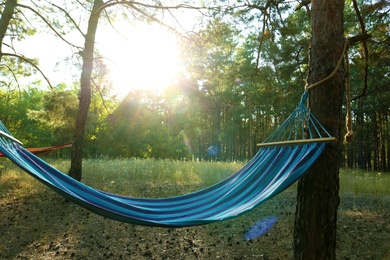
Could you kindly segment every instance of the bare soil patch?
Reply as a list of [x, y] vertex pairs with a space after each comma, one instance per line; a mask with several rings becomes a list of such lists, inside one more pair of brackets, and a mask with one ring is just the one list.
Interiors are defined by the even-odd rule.
[[[201, 226], [186, 228], [155, 228], [131, 225], [114, 221], [94, 214], [72, 203], [67, 202], [61, 197], [37, 182], [37, 190], [28, 194], [18, 192], [18, 185], [8, 185], [8, 189], [0, 190], [0, 259], [291, 259], [293, 252], [292, 246], [295, 205], [295, 192], [293, 188], [274, 198], [265, 204], [245, 215], [232, 220]], [[338, 259], [390, 259], [390, 198], [386, 197], [376, 198], [368, 196], [356, 196], [349, 194], [343, 194], [339, 213], [337, 251]], [[275, 214], [278, 218], [276, 224], [264, 235], [252, 241], [244, 241], [244, 234], [258, 219]]]

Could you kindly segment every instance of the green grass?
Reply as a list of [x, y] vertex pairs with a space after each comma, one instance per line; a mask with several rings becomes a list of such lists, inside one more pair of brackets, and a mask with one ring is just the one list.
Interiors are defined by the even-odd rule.
[[[83, 182], [95, 188], [117, 193], [135, 196], [146, 196], [153, 197], [177, 195], [203, 188], [214, 184], [235, 172], [243, 166], [243, 163], [209, 162], [201, 162], [143, 159], [117, 159], [113, 160], [105, 159], [86, 159], [83, 165]], [[368, 172], [357, 170], [340, 169], [340, 189], [341, 193], [360, 195], [390, 196], [390, 174], [386, 174], [378, 172]], [[32, 191], [37, 188], [34, 185], [35, 180], [20, 170], [5, 158], [0, 159], [0, 171], [0, 188], [8, 186], [27, 191]], [[70, 164], [69, 160], [55, 159], [48, 159], [48, 162], [65, 173], [69, 168]], [[163, 189], [168, 185], [170, 189]], [[169, 195], [165, 191], [170, 190]]]
[[[201, 189], [214, 184], [235, 172], [244, 165], [239, 163], [201, 162], [145, 159], [117, 159], [113, 160], [103, 159], [86, 159], [83, 164], [83, 171], [82, 182], [97, 189], [125, 195], [141, 197], [162, 197], [178, 195]], [[29, 193], [36, 187], [42, 185], [35, 185], [36, 181], [11, 163], [3, 158], [0, 163], [4, 167], [0, 169], [0, 189], [17, 185], [21, 186], [20, 190]], [[70, 166], [69, 160], [55, 159], [47, 159], [46, 161], [63, 172], [67, 172]], [[31, 189], [27, 188], [31, 185]]]
[[348, 193], [358, 195], [365, 195], [386, 196], [390, 196], [390, 174], [386, 174], [379, 172], [368, 172], [360, 170], [352, 170], [342, 169], [340, 175], [340, 185], [341, 193]]
[[[147, 159], [143, 160], [137, 159], [119, 160], [94, 159], [85, 161], [84, 168], [83, 181], [88, 184], [96, 188], [108, 191], [114, 191], [119, 193], [133, 196], [152, 197], [168, 196], [177, 195], [196, 190], [214, 184], [235, 172], [244, 165], [237, 163], [198, 162]], [[166, 189], [167, 185], [171, 188]]]

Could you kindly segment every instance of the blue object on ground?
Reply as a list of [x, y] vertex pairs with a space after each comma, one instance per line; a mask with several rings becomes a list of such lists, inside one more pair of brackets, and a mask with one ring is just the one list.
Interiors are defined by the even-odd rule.
[[277, 220], [277, 217], [275, 216], [268, 216], [270, 217], [263, 218], [256, 222], [248, 231], [243, 238], [247, 241], [255, 239], [260, 236], [264, 234], [274, 225]]

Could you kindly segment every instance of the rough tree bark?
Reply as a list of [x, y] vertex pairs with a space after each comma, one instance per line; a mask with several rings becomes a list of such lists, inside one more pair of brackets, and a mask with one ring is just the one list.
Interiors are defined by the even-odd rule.
[[83, 155], [84, 135], [88, 112], [91, 100], [91, 78], [93, 67], [95, 38], [100, 14], [100, 8], [103, 4], [103, 0], [95, 0], [88, 24], [87, 34], [85, 36], [85, 45], [81, 55], [83, 59], [83, 63], [80, 84], [79, 103], [79, 108], [77, 113], [75, 131], [73, 144], [71, 154], [71, 166], [68, 174], [75, 179], [80, 181], [82, 176], [82, 161]]
[[1, 61], [3, 54], [2, 50], [3, 42], [5, 36], [9, 25], [13, 15], [14, 15], [16, 6], [17, 6], [17, 0], [9, 0], [4, 4], [4, 8], [0, 18], [0, 61]]
[[[327, 145], [323, 153], [314, 165], [300, 180], [298, 184], [298, 189], [294, 237], [294, 259], [336, 259], [336, 236], [337, 210], [339, 203], [339, 167], [341, 156], [341, 142]], [[312, 84], [321, 80], [332, 73], [341, 55], [345, 41], [343, 23], [344, 1], [336, 0], [311, 0], [312, 11], [311, 24], [310, 56], [308, 78], [308, 84]], [[342, 66], [335, 75], [324, 83], [310, 91], [309, 100], [309, 105], [312, 111], [329, 132], [340, 141], [340, 134], [343, 123], [341, 116], [345, 77], [345, 71]]]

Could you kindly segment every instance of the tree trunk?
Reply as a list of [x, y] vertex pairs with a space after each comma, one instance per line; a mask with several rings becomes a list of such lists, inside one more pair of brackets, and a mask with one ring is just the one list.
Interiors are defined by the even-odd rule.
[[354, 169], [355, 167], [354, 159], [355, 157], [354, 150], [354, 146], [352, 145], [348, 145], [347, 150], [347, 164], [349, 169]]
[[80, 181], [82, 176], [82, 162], [83, 154], [84, 136], [88, 112], [91, 100], [91, 78], [93, 67], [95, 37], [97, 29], [100, 13], [98, 10], [103, 4], [103, 0], [95, 0], [93, 8], [89, 19], [87, 33], [85, 36], [85, 45], [81, 54], [83, 59], [83, 64], [80, 82], [79, 107], [77, 114], [74, 138], [71, 154], [71, 166], [68, 174], [75, 179]]
[[254, 125], [253, 114], [252, 101], [253, 100], [249, 99], [248, 104], [249, 123], [249, 136], [248, 134], [249, 140], [249, 145], [248, 158], [250, 159], [254, 157], [256, 149], [255, 140], [253, 133], [254, 133]]
[[[389, 126], [389, 122], [388, 117], [389, 119], [388, 112], [386, 111], [384, 111], [384, 133], [387, 133], [384, 138], [385, 145], [384, 150], [385, 150], [384, 161], [385, 167], [384, 165], [384, 170], [386, 173], [386, 171], [390, 172], [390, 134], [389, 136], [390, 130], [388, 126]], [[387, 146], [387, 151], [386, 149]], [[387, 157], [386, 155], [387, 153]]]
[[358, 126], [358, 142], [357, 153], [358, 159], [357, 157], [358, 164], [358, 168], [361, 169], [365, 169], [364, 152], [364, 143], [363, 141], [365, 132], [364, 123], [364, 118], [365, 114], [363, 108], [363, 98], [360, 98], [358, 102], [357, 122]]
[[373, 141], [372, 145], [373, 149], [373, 167], [374, 171], [378, 171], [379, 169], [379, 146], [379, 138], [378, 121], [377, 119], [379, 115], [377, 114], [380, 114], [375, 111], [373, 111], [372, 114], [372, 130], [371, 132], [373, 136]]
[[1, 60], [3, 55], [2, 51], [3, 41], [9, 26], [10, 22], [15, 11], [15, 9], [17, 5], [17, 0], [7, 0], [4, 6], [4, 9], [1, 15], [0, 22], [0, 62]]
[[[341, 143], [329, 143], [323, 153], [317, 161], [311, 168], [300, 180], [298, 184], [298, 189], [294, 237], [294, 259], [335, 259], [337, 211], [339, 203], [339, 166], [341, 154]], [[343, 47], [345, 43], [343, 24], [344, 1], [334, 0], [312, 0], [311, 34], [308, 84], [316, 83], [331, 74], [335, 67], [337, 62], [342, 54]], [[344, 91], [345, 71], [341, 67], [338, 72], [329, 80], [310, 91], [309, 100], [309, 106], [314, 114], [329, 132], [333, 136], [340, 140], [340, 135], [342, 124], [341, 111]]]

